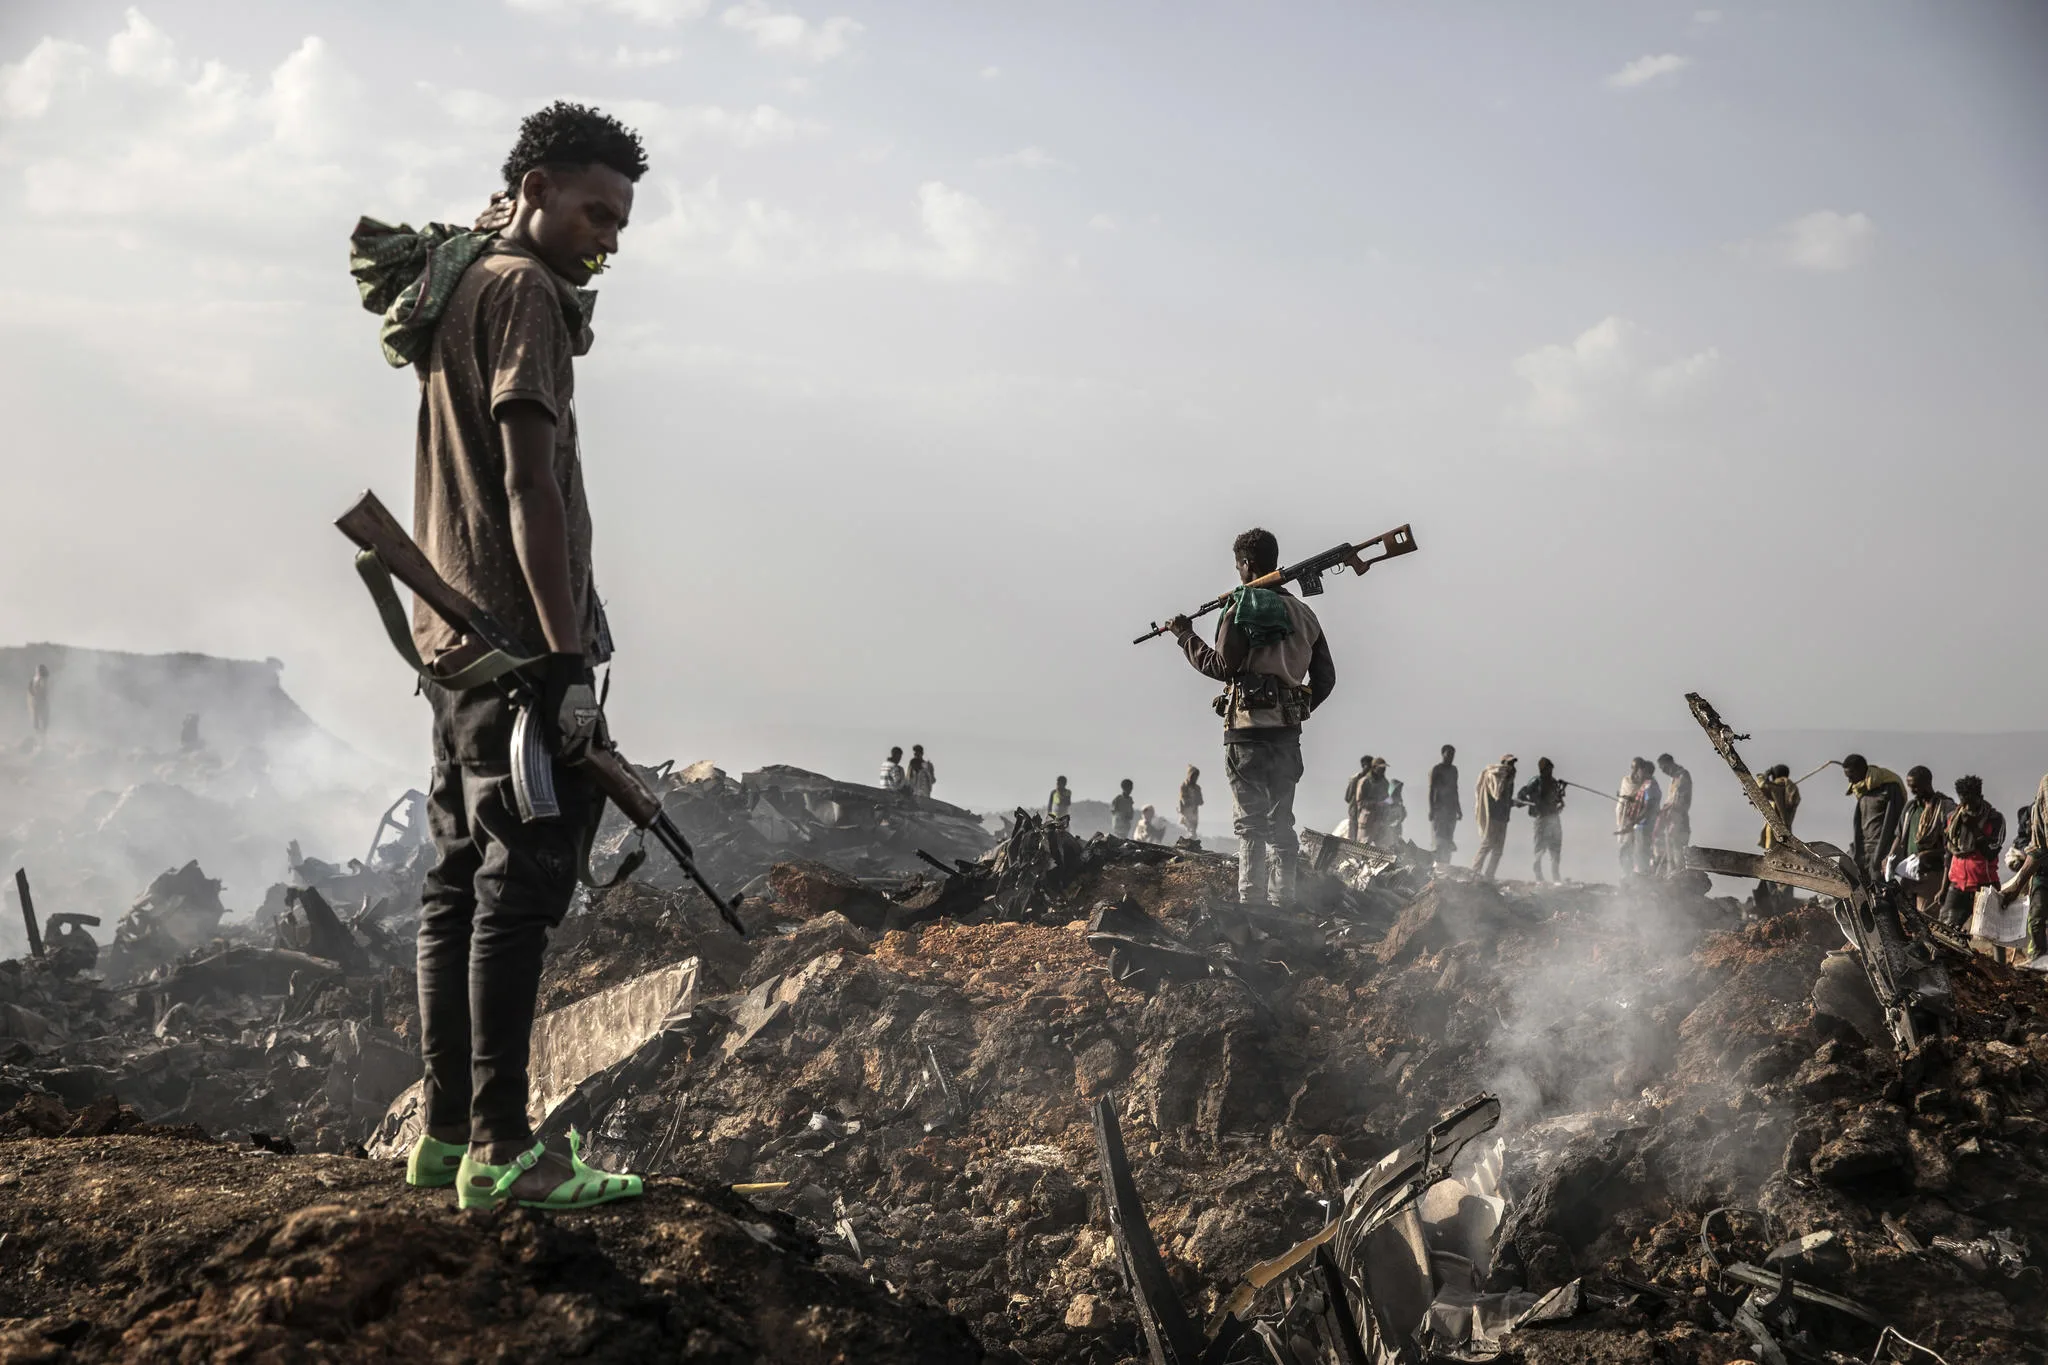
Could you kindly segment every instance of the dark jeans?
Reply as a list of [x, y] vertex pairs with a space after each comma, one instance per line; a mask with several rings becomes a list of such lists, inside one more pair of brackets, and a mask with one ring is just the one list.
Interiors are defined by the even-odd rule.
[[1304, 770], [1298, 734], [1286, 737], [1225, 744], [1226, 768], [1234, 803], [1234, 831], [1239, 840], [1239, 900], [1246, 904], [1285, 904], [1293, 899], [1295, 871], [1299, 852], [1293, 805], [1296, 788]]
[[1977, 891], [1965, 890], [1950, 884], [1945, 887], [1939, 905], [1939, 915], [1943, 923], [1954, 929], [1963, 929], [1968, 925], [1973, 916]]
[[562, 814], [557, 819], [521, 823], [508, 767], [512, 708], [491, 688], [455, 695], [429, 686], [434, 712], [435, 769], [428, 797], [428, 820], [439, 858], [425, 883], [417, 947], [418, 981], [424, 1063], [423, 1112], [431, 1130], [466, 1128], [473, 1143], [523, 1141], [532, 1135], [527, 1112], [530, 1039], [547, 936], [566, 914], [604, 799], [584, 773], [557, 765], [555, 777]]

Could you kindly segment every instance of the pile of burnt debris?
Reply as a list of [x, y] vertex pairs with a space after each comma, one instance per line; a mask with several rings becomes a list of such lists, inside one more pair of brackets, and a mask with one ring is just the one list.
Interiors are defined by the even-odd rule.
[[[702, 765], [655, 776], [714, 879], [748, 889], [743, 940], [689, 887], [641, 878], [588, 894], [553, 941], [533, 1052], [535, 1120], [588, 1133], [599, 1160], [652, 1173], [649, 1201], [582, 1215], [454, 1215], [400, 1190], [394, 1159], [416, 1130], [409, 930], [418, 850], [300, 876], [251, 927], [121, 978], [54, 953], [0, 967], [0, 1186], [91, 1180], [114, 1201], [150, 1162], [193, 1165], [192, 1183], [223, 1184], [228, 1158], [277, 1174], [239, 1224], [217, 1212], [151, 1220], [163, 1264], [0, 1206], [1, 1336], [110, 1356], [156, 1332], [200, 1355], [225, 1344], [340, 1359], [398, 1350], [442, 1313], [509, 1357], [644, 1359], [648, 1331], [697, 1338], [702, 1358], [1216, 1362], [1985, 1362], [2043, 1358], [2048, 1212], [2048, 980], [1937, 937], [1817, 845], [1783, 846], [1749, 872], [1817, 892], [1813, 899], [1712, 897], [1705, 872], [1617, 887], [1491, 884], [1402, 849], [1305, 834], [1298, 905], [1279, 911], [1234, 904], [1234, 864], [1199, 848], [1088, 838], [1020, 810], [994, 840], [969, 812], [778, 768], [735, 780]], [[156, 923], [204, 891], [182, 882], [152, 895]], [[305, 1286], [296, 1307], [256, 1288], [288, 1274]], [[599, 872], [628, 851], [623, 825], [600, 838]]]

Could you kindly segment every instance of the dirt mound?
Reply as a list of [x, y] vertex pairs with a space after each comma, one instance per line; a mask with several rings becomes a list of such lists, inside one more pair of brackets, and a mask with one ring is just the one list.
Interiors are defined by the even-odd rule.
[[397, 1165], [323, 1156], [294, 1157], [159, 1136], [0, 1140], [0, 1347], [0, 1359], [166, 1361], [455, 1359], [633, 1361], [677, 1357], [716, 1362], [970, 1362], [983, 1357], [961, 1323], [814, 1262], [815, 1247], [785, 1216], [762, 1212], [729, 1194], [657, 1179], [643, 1202], [610, 1210], [544, 1216], [518, 1210], [454, 1213], [450, 1193], [407, 1190]]

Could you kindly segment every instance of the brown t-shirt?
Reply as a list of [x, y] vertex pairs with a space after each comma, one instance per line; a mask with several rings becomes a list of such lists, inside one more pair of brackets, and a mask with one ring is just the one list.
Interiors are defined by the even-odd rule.
[[[415, 490], [415, 537], [440, 574], [530, 648], [544, 651], [547, 642], [514, 546], [506, 478], [506, 456], [496, 416], [501, 405], [520, 399], [541, 404], [555, 420], [554, 468], [566, 511], [572, 600], [580, 604], [582, 651], [594, 661], [602, 661], [604, 629], [592, 577], [592, 527], [582, 474], [573, 399], [573, 358], [589, 348], [584, 309], [574, 288], [527, 251], [500, 241], [466, 271], [449, 300], [430, 347], [418, 363], [421, 385]], [[422, 603], [415, 603], [413, 634], [421, 655], [430, 662], [457, 643], [459, 636]]]

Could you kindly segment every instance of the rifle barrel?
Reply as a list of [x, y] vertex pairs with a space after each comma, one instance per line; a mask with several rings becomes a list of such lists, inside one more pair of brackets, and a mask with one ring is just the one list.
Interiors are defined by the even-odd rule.
[[[1418, 548], [1411, 527], [1404, 525], [1354, 544], [1346, 543], [1292, 565], [1284, 566], [1241, 585], [1248, 587], [1281, 587], [1307, 574], [1315, 577], [1347, 565], [1361, 575], [1377, 562], [1414, 552]], [[1198, 618], [1220, 608], [1230, 600], [1227, 593], [1207, 602], [1189, 615], [1190, 619]], [[1154, 622], [1151, 629], [1134, 640], [1133, 644], [1141, 644], [1168, 632], [1165, 624]], [[1376, 545], [1383, 552], [1370, 559], [1360, 560], [1359, 553]], [[1308, 592], [1320, 591], [1312, 586]]]

